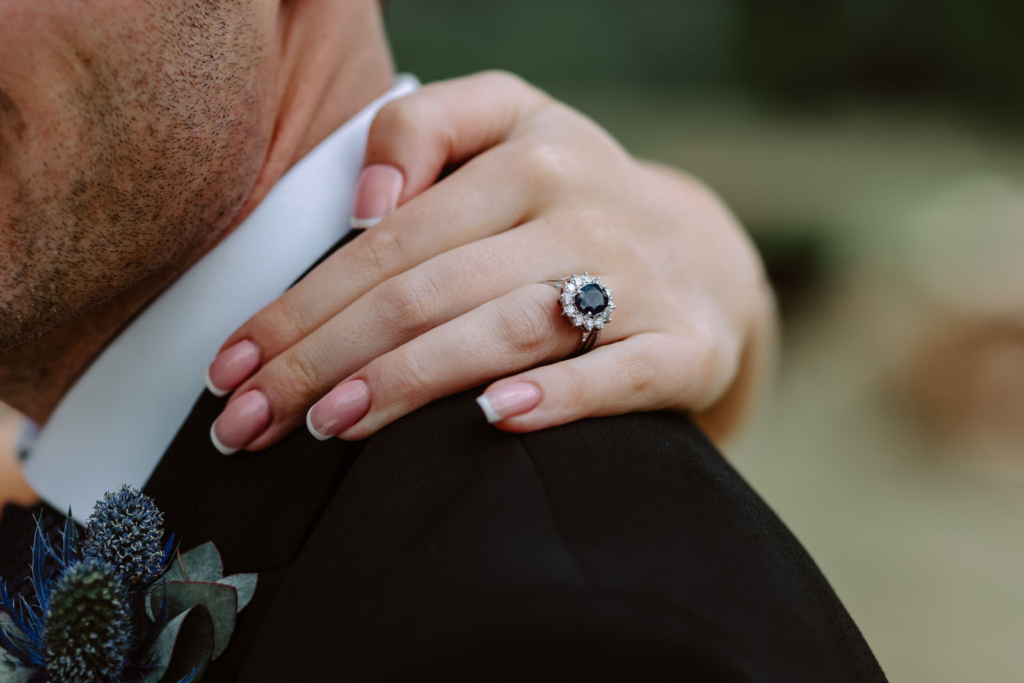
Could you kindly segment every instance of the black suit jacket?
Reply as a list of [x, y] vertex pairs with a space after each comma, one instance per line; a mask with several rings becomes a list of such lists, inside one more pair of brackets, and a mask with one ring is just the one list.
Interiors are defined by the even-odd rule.
[[[208, 430], [226, 401], [203, 394], [146, 486], [186, 549], [212, 539], [221, 548], [227, 573], [258, 571], [261, 578], [253, 601], [240, 616], [231, 644], [209, 670], [204, 681], [270, 681], [545, 680], [844, 681], [886, 680], [862, 636], [809, 556], [773, 513], [685, 416], [653, 413], [584, 421], [534, 434], [510, 435], [487, 424], [469, 392], [433, 403], [387, 427], [366, 442], [317, 441], [301, 430], [267, 451], [224, 457], [211, 446]], [[0, 564], [9, 580], [23, 575], [34, 524], [28, 514], [8, 512], [0, 529]], [[58, 527], [57, 512], [43, 510], [43, 522], [52, 533]]]
[[147, 486], [186, 548], [211, 539], [222, 549], [227, 572], [257, 571], [262, 574], [254, 601], [240, 617], [233, 643], [207, 674], [207, 681], [284, 681], [529, 680], [877, 681], [886, 680], [856, 626], [799, 542], [685, 416], [653, 413], [584, 421], [534, 434], [509, 435], [487, 424], [469, 392], [434, 403], [389, 426], [366, 442], [318, 441], [299, 431], [267, 451], [224, 458], [210, 445], [208, 432], [225, 401], [204, 394]]

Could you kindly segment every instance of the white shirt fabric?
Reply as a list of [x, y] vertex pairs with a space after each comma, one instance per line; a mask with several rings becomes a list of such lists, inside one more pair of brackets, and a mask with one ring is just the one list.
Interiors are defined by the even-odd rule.
[[104, 493], [128, 484], [142, 489], [204, 389], [205, 370], [226, 338], [251, 316], [283, 292], [348, 231], [352, 194], [361, 166], [370, 125], [378, 109], [388, 101], [414, 92], [420, 84], [413, 76], [399, 76], [393, 88], [327, 138], [296, 165], [275, 185], [253, 214], [147, 307], [99, 356], [65, 396], [32, 447], [23, 472], [39, 496], [60, 511], [71, 509], [76, 519], [83, 521]]

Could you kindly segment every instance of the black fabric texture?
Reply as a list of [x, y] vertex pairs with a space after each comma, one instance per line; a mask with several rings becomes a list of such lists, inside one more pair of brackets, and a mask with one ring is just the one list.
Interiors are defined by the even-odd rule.
[[652, 413], [585, 421], [530, 435], [510, 435], [486, 424], [470, 392], [427, 405], [362, 443], [319, 442], [299, 431], [267, 451], [224, 458], [209, 443], [208, 430], [224, 401], [205, 394], [147, 487], [187, 547], [212, 539], [221, 548], [228, 571], [263, 571], [253, 604], [241, 615], [232, 644], [208, 672], [205, 681], [370, 680], [488, 680], [586, 678], [593, 680], [675, 679], [710, 681], [885, 681], [884, 676], [860, 633], [809, 556], [781, 522], [685, 416]]
[[0, 577], [4, 582], [9, 593], [13, 597], [20, 595], [28, 599], [32, 598], [32, 592], [29, 580], [31, 572], [32, 549], [37, 528], [41, 529], [47, 540], [54, 545], [61, 540], [66, 517], [44, 503], [28, 506], [22, 506], [12, 503], [4, 506], [0, 526]]
[[[719, 682], [873, 682], [886, 680], [862, 636], [810, 557], [775, 515], [685, 416], [654, 413], [588, 420], [534, 434], [510, 435], [487, 424], [473, 399], [479, 390], [436, 401], [387, 427], [366, 442], [316, 441], [301, 429], [268, 450], [223, 457], [210, 443], [208, 430], [227, 402], [204, 392], [146, 486], [185, 549], [213, 540], [221, 551], [227, 573], [260, 572], [255, 598], [240, 616], [230, 646], [205, 674], [205, 683], [311, 680], [380, 681], [437, 680], [685, 680]], [[17, 510], [0, 524], [0, 554], [7, 567], [22, 550], [30, 511]]]

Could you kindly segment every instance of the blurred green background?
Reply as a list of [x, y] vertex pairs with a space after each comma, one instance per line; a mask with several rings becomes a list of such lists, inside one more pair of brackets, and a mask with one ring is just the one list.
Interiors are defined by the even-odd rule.
[[725, 447], [737, 466], [803, 540], [848, 606], [893, 682], [1020, 681], [1024, 676], [1024, 539], [1024, 275], [1024, 141], [1019, 124], [1024, 108], [1020, 50], [1024, 4], [970, 0], [774, 0], [522, 0], [499, 2], [389, 0], [386, 16], [398, 66], [428, 81], [494, 67], [514, 71], [592, 116], [636, 154], [686, 169], [715, 187], [754, 235], [768, 263], [784, 312], [784, 347], [777, 383], [744, 433]]

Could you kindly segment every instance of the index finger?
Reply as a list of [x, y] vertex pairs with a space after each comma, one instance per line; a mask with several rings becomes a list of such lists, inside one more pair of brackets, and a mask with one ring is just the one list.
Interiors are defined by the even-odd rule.
[[397, 168], [404, 176], [404, 185], [399, 197], [399, 206], [432, 185], [446, 165], [459, 163], [497, 145], [510, 136], [519, 122], [551, 101], [549, 97], [513, 74], [496, 70], [424, 86], [420, 91], [385, 105], [377, 115], [371, 127], [364, 159], [364, 167], [382, 163]]
[[[321, 326], [352, 302], [383, 281], [445, 251], [516, 225], [528, 210], [521, 192], [507, 181], [511, 161], [499, 158], [489, 162], [485, 155], [423, 196], [333, 255], [285, 295], [272, 302], [235, 331], [222, 346], [208, 373], [208, 383], [217, 394], [232, 391], [258, 368]], [[367, 151], [367, 160], [385, 160], [402, 166], [402, 173], [415, 180], [407, 188], [430, 185], [443, 166], [487, 150], [512, 135], [519, 120], [544, 102], [546, 97], [512, 76], [491, 73], [432, 85], [383, 107], [371, 130]]]

